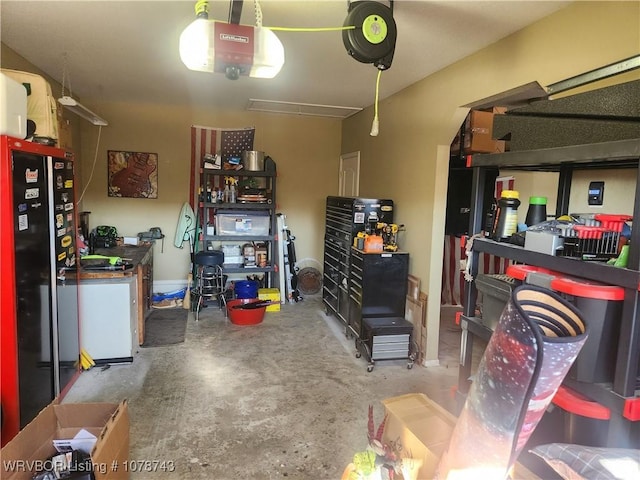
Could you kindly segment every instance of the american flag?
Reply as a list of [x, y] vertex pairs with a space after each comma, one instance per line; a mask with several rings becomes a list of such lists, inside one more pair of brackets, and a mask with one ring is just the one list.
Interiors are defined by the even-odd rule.
[[255, 134], [255, 127], [233, 128], [218, 128], [202, 126], [191, 126], [191, 164], [190, 187], [190, 198], [189, 202], [194, 210], [197, 211], [197, 187], [200, 182], [199, 173], [203, 163], [203, 156], [208, 153], [213, 155], [220, 154], [223, 162], [227, 161], [233, 157], [242, 157], [242, 152], [254, 150], [253, 146]]

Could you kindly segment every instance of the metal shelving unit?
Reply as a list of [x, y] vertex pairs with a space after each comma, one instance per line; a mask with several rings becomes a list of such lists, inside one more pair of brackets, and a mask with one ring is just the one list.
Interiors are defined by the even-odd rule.
[[[202, 169], [201, 174], [201, 184], [203, 192], [207, 192], [207, 187], [216, 188], [224, 188], [224, 177], [235, 177], [240, 183], [249, 179], [253, 179], [258, 182], [264, 182], [265, 202], [238, 202], [234, 203], [202, 200], [199, 201], [200, 217], [202, 224], [202, 242], [201, 249], [205, 250], [208, 242], [240, 242], [244, 243], [263, 242], [267, 245], [268, 266], [264, 267], [224, 266], [223, 270], [225, 274], [265, 274], [265, 287], [278, 287], [277, 274], [277, 252], [276, 248], [277, 234], [276, 199], [276, 171], [275, 164], [265, 164], [265, 171]], [[267, 212], [269, 216], [269, 233], [265, 235], [220, 235], [215, 229], [215, 216], [218, 211], [257, 212]], [[214, 234], [207, 234], [207, 227], [214, 229]]]
[[[483, 190], [485, 169], [497, 167], [510, 170], [559, 171], [556, 216], [568, 214], [569, 198], [573, 171], [581, 169], [605, 169], [622, 168], [635, 169], [636, 183], [633, 216], [633, 223], [628, 266], [622, 269], [596, 262], [585, 262], [577, 259], [553, 256], [526, 250], [522, 247], [481, 238], [474, 239], [472, 254], [469, 259], [471, 272], [475, 279], [478, 272], [479, 254], [486, 253], [531, 265], [548, 268], [561, 273], [622, 287], [625, 291], [614, 381], [610, 383], [585, 383], [567, 379], [564, 385], [612, 410], [608, 439], [616, 437], [630, 438], [634, 422], [640, 422], [640, 193], [640, 139], [628, 140], [526, 151], [510, 152], [499, 154], [476, 154], [471, 157], [473, 172], [472, 203], [470, 218], [470, 236], [483, 230]], [[458, 393], [461, 401], [465, 398], [470, 386], [474, 336], [488, 341], [492, 334], [492, 330], [483, 325], [475, 315], [477, 292], [475, 282], [471, 282], [465, 290], [465, 306], [461, 319], [462, 333]]]

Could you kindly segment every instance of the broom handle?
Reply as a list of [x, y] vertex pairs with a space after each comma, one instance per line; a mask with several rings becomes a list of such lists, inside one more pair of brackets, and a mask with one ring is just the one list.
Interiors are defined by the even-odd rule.
[[185, 296], [183, 302], [183, 308], [186, 309], [190, 310], [191, 306], [190, 304], [191, 302], [191, 296], [190, 292], [192, 279], [192, 273], [189, 273], [187, 279], [187, 288], [185, 294]]

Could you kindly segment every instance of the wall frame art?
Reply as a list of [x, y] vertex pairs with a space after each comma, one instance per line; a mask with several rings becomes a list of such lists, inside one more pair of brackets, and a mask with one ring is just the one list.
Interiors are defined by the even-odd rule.
[[108, 197], [115, 197], [140, 198], [156, 199], [158, 195], [158, 153], [136, 152], [108, 150]]

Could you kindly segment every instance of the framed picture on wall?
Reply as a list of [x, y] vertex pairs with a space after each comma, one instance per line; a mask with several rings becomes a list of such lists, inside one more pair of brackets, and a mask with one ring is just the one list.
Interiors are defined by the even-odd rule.
[[108, 150], [108, 197], [115, 197], [140, 198], [156, 199], [158, 194], [158, 156], [156, 153], [121, 151]]

